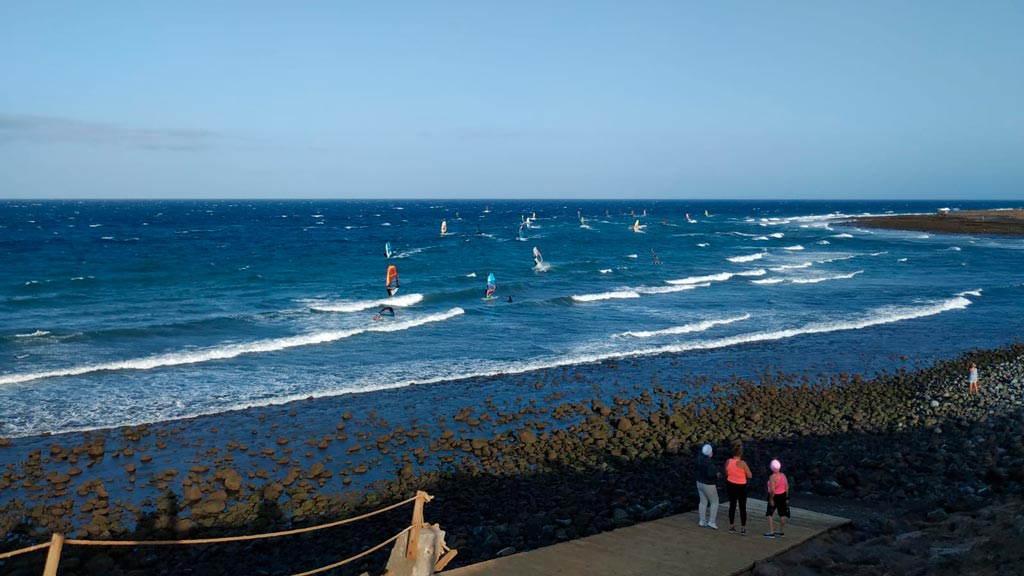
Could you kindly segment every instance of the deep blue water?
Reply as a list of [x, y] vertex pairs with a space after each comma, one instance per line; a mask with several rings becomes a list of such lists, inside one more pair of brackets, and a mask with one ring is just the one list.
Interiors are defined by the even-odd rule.
[[[699, 370], [702, 356], [719, 363], [796, 350], [808, 364], [828, 363], [856, 348], [858, 364], [876, 357], [880, 366], [894, 354], [938, 355], [1012, 342], [1022, 333], [1023, 238], [945, 235], [861, 229], [838, 223], [851, 215], [934, 211], [938, 207], [977, 208], [1010, 207], [1007, 203], [966, 202], [474, 201], [75, 201], [31, 203], [0, 202], [0, 435], [15, 436], [169, 419], [308, 397], [385, 389], [476, 375], [505, 374], [638, 355], [685, 353], [691, 370]], [[385, 271], [396, 264], [402, 287], [390, 300], [385, 293]], [[497, 278], [497, 299], [483, 301], [487, 273]], [[395, 307], [395, 318], [372, 320], [381, 304]], [[523, 219], [536, 214], [522, 241], [515, 239]], [[533, 246], [543, 253], [543, 266], [534, 266]], [[389, 261], [383, 251], [388, 240], [396, 251]]]

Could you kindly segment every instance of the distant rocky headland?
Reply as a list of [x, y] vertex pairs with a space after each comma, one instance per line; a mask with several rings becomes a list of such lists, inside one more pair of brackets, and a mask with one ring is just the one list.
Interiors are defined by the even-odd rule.
[[944, 233], [965, 234], [988, 234], [1024, 236], [1024, 209], [1014, 209], [1012, 210], [998, 210], [940, 211], [933, 214], [878, 216], [861, 217], [850, 222], [864, 227]]

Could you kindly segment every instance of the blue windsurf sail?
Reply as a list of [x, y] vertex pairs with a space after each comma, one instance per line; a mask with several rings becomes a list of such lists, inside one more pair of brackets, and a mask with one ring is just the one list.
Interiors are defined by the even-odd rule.
[[393, 254], [392, 247], [390, 243], [390, 241], [387, 241], [385, 245], [385, 252], [386, 258], [390, 258]]
[[493, 273], [489, 273], [487, 280], [486, 291], [486, 297], [491, 297], [497, 289], [495, 277]]

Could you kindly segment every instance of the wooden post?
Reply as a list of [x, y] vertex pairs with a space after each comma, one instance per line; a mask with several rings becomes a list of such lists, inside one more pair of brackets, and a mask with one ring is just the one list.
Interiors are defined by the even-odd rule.
[[418, 551], [419, 534], [421, 526], [424, 524], [423, 509], [424, 503], [428, 500], [428, 495], [422, 491], [417, 491], [414, 504], [412, 520], [407, 549], [407, 559], [414, 563], [416, 559]]
[[440, 558], [438, 560], [434, 567], [434, 572], [439, 572], [445, 568], [450, 561], [454, 559], [458, 552], [454, 549], [450, 549]]
[[52, 536], [44, 569], [43, 576], [57, 576], [57, 571], [64, 540], [64, 534], [54, 533]]

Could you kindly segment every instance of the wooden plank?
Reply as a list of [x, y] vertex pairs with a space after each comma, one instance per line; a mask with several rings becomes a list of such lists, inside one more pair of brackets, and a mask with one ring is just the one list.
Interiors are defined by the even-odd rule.
[[767, 539], [761, 535], [767, 530], [764, 501], [749, 499], [748, 504], [748, 536], [727, 533], [727, 504], [720, 507], [718, 517], [719, 530], [697, 527], [697, 512], [686, 513], [506, 557], [443, 572], [444, 576], [640, 576], [680, 573], [697, 576], [729, 576], [750, 568], [756, 561], [772, 557], [833, 528], [848, 523], [847, 519], [793, 507], [784, 538]]

